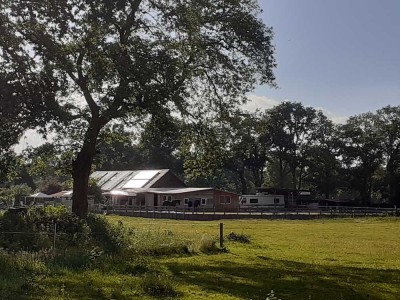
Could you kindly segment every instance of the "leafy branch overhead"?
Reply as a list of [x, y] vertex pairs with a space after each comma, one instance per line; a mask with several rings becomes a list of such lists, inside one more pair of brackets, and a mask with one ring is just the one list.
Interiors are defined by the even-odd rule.
[[[142, 119], [149, 114], [169, 114], [174, 111], [195, 121], [207, 112], [212, 113], [230, 110], [245, 100], [244, 95], [254, 87], [255, 83], [274, 85], [273, 69], [275, 65], [272, 30], [264, 25], [258, 17], [259, 10], [256, 0], [203, 1], [127, 0], [109, 1], [93, 0], [31, 0], [23, 1], [3, 0], [0, 5], [0, 67], [6, 75], [7, 86], [19, 81], [22, 95], [18, 101], [25, 104], [30, 103], [39, 108], [33, 119], [44, 129], [56, 129], [64, 133], [78, 124], [83, 130], [80, 149], [73, 163], [74, 193], [74, 211], [86, 215], [86, 198], [89, 172], [96, 152], [96, 144], [99, 134], [106, 125], [116, 119], [127, 121], [137, 118]], [[34, 122], [28, 122], [25, 128], [34, 126]], [[27, 120], [23, 114], [20, 119]]]

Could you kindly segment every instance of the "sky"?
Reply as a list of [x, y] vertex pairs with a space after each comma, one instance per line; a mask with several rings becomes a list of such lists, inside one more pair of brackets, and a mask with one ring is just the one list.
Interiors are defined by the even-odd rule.
[[267, 108], [284, 100], [301, 102], [305, 105], [321, 109], [330, 117], [340, 123], [349, 116], [376, 110], [384, 106], [400, 104], [400, 0], [258, 0], [263, 11], [261, 17], [267, 26], [273, 27], [278, 67], [275, 71], [279, 88], [275, 89], [265, 86], [259, 86], [249, 96], [254, 101], [247, 106]]
[[[250, 110], [270, 108], [284, 100], [297, 101], [321, 110], [336, 123], [343, 123], [347, 117], [369, 111], [374, 111], [387, 105], [400, 105], [400, 0], [258, 0], [263, 11], [261, 17], [267, 26], [273, 27], [278, 67], [275, 71], [279, 88], [275, 89], [265, 86], [258, 86], [248, 97], [252, 100], [244, 107]], [[17, 151], [29, 145], [37, 146], [45, 141], [31, 130], [22, 138]]]

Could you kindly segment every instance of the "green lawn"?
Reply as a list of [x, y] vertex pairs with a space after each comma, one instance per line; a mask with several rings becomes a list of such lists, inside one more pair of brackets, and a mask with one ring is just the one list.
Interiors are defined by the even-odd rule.
[[275, 220], [224, 220], [225, 234], [232, 232], [249, 235], [251, 243], [226, 242], [227, 252], [205, 254], [199, 251], [187, 255], [175, 250], [172, 255], [150, 255], [145, 253], [146, 246], [150, 248], [160, 244], [168, 246], [170, 242], [182, 240], [196, 242], [211, 236], [217, 239], [219, 232], [219, 222], [202, 222], [148, 219], [110, 216], [109, 220], [116, 223], [121, 222], [136, 230], [137, 247], [142, 247], [141, 254], [136, 257], [103, 257], [101, 262], [87, 268], [73, 268], [53, 267], [40, 260], [35, 263], [35, 258], [17, 255], [16, 260], [0, 255], [0, 299], [152, 299], [152, 293], [143, 289], [147, 286], [153, 286], [153, 280], [162, 287], [163, 278], [173, 285], [176, 299], [265, 299], [270, 291], [274, 290], [277, 297], [282, 300], [295, 299], [400, 299], [400, 219], [356, 219], [297, 221]]
[[[400, 220], [392, 219], [346, 219], [344, 220], [316, 220], [310, 221], [224, 220], [225, 233], [231, 232], [248, 234], [251, 238], [251, 244], [244, 244], [233, 242], [226, 243], [229, 252], [221, 254], [188, 256], [158, 259], [159, 264], [167, 267], [176, 279], [184, 299], [265, 299], [269, 291], [274, 290], [280, 299], [321, 299], [385, 299], [400, 299]], [[218, 235], [218, 222], [198, 222], [111, 217], [112, 220], [121, 220], [130, 226], [148, 230], [167, 230], [198, 238], [204, 235]]]

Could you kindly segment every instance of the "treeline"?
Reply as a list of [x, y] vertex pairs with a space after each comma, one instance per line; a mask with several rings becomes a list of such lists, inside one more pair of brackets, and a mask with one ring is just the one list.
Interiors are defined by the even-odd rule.
[[[314, 190], [319, 198], [337, 198], [354, 200], [363, 206], [375, 203], [392, 205], [400, 203], [400, 106], [387, 106], [374, 113], [367, 113], [350, 117], [345, 124], [335, 124], [321, 112], [311, 107], [305, 107], [300, 103], [284, 102], [274, 108], [253, 113], [237, 110], [219, 117], [203, 116], [201, 123], [191, 123], [184, 120], [160, 114], [153, 115], [138, 132], [130, 132], [126, 126], [120, 125], [109, 126], [102, 132], [97, 149], [95, 170], [121, 170], [155, 168], [168, 168], [185, 178], [188, 184], [200, 186], [211, 185], [244, 194], [254, 192], [256, 187], [262, 186]], [[74, 155], [74, 142], [55, 141], [37, 148], [25, 150], [21, 155], [12, 157], [13, 167], [8, 169], [9, 183], [26, 183], [34, 189], [44, 189], [57, 181], [61, 190], [70, 180], [70, 163]]]

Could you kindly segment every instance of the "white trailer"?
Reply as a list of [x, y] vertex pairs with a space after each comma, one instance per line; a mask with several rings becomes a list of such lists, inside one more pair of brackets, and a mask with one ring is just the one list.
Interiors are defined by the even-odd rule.
[[242, 195], [240, 198], [240, 205], [243, 206], [285, 206], [284, 195], [275, 195], [261, 194], [257, 194], [255, 195]]

